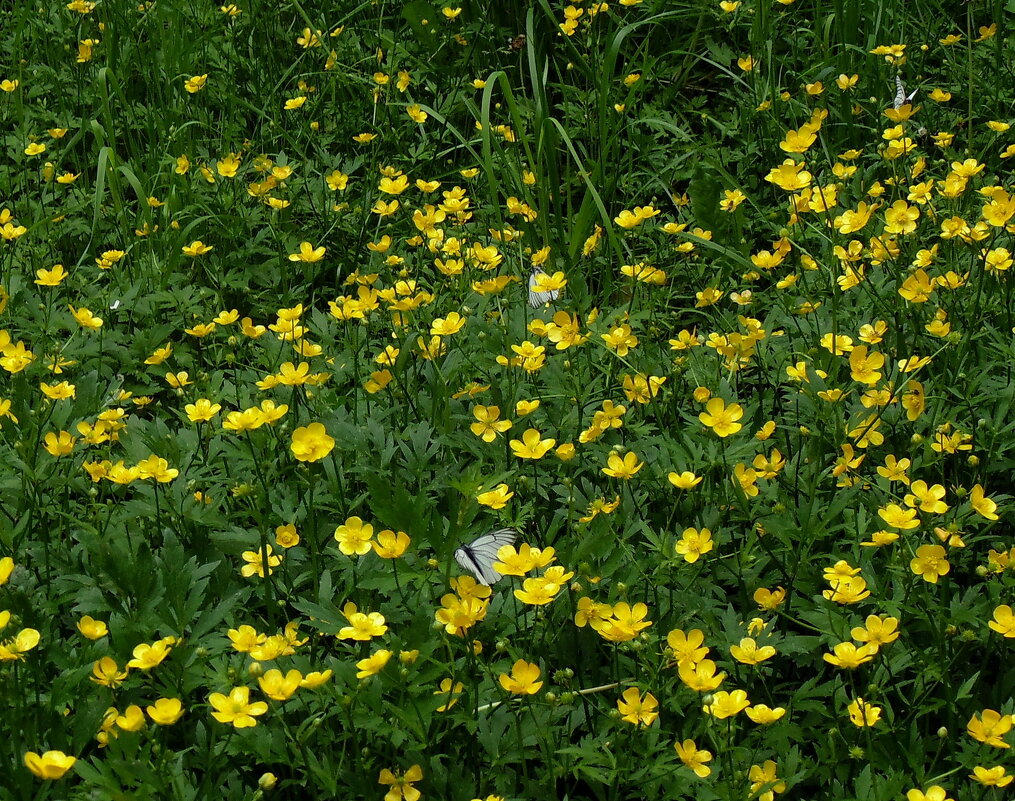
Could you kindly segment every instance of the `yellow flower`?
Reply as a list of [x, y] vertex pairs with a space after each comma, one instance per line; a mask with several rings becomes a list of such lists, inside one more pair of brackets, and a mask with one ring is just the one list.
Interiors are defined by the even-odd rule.
[[154, 704], [146, 707], [147, 712], [152, 721], [159, 725], [171, 725], [178, 721], [182, 716], [184, 711], [180, 699], [172, 698], [158, 698]]
[[62, 778], [78, 759], [76, 757], [70, 756], [61, 751], [52, 750], [40, 755], [31, 751], [25, 753], [24, 761], [29, 770], [38, 778], [48, 780], [54, 780]]
[[1003, 715], [993, 709], [984, 709], [981, 713], [973, 715], [967, 725], [967, 732], [969, 736], [978, 741], [994, 747], [1005, 749], [1012, 747], [1002, 739], [1013, 728], [1013, 717], [1009, 715]]
[[736, 433], [742, 429], [742, 425], [736, 421], [740, 420], [743, 416], [743, 409], [738, 403], [732, 403], [727, 407], [723, 398], [711, 398], [706, 405], [706, 411], [699, 414], [699, 420], [706, 426], [712, 429], [719, 437], [724, 438]]
[[271, 544], [265, 544], [263, 552], [259, 550], [244, 551], [241, 556], [246, 563], [241, 567], [241, 575], [247, 579], [255, 575], [261, 578], [272, 575], [275, 567], [279, 566], [283, 560], [282, 556], [273, 554], [273, 550]]
[[371, 539], [373, 535], [373, 527], [357, 516], [351, 516], [342, 524], [337, 527], [334, 533], [334, 538], [339, 545], [340, 551], [346, 555], [356, 555], [361, 556], [371, 552]]
[[62, 264], [56, 264], [50, 269], [41, 268], [36, 271], [37, 278], [34, 283], [41, 286], [45, 286], [54, 287], [59, 285], [68, 275]]
[[882, 617], [875, 615], [869, 615], [866, 619], [864, 627], [854, 627], [851, 631], [851, 636], [859, 642], [872, 645], [876, 648], [889, 644], [897, 640], [899, 636], [898, 625], [900, 620], [890, 616]]
[[538, 680], [541, 672], [538, 665], [518, 659], [512, 667], [511, 674], [502, 673], [498, 677], [501, 686], [510, 693], [520, 695], [531, 695], [537, 693], [544, 683]]
[[617, 453], [610, 453], [608, 459], [608, 466], [603, 468], [602, 471], [605, 475], [623, 480], [627, 480], [633, 477], [644, 466], [643, 462], [638, 461], [637, 454], [630, 450], [622, 459]]
[[122, 671], [114, 660], [109, 657], [103, 657], [93, 664], [92, 674], [89, 678], [90, 681], [111, 688], [117, 688], [127, 676], [129, 671], [126, 669]]
[[421, 792], [412, 785], [423, 778], [422, 768], [417, 764], [413, 764], [404, 774], [395, 774], [387, 769], [381, 769], [379, 776], [378, 783], [391, 786], [384, 797], [384, 801], [417, 801], [421, 796]]
[[833, 653], [827, 653], [823, 655], [824, 660], [834, 666], [847, 669], [852, 669], [872, 660], [877, 652], [877, 647], [872, 645], [864, 645], [858, 648], [852, 642], [844, 642], [833, 646]]
[[449, 678], [441, 679], [441, 688], [433, 690], [433, 695], [442, 695], [446, 698], [445, 703], [435, 709], [436, 712], [447, 712], [458, 703], [458, 697], [466, 686], [460, 681], [454, 682]]
[[300, 244], [298, 253], [289, 254], [288, 258], [292, 262], [314, 263], [323, 259], [327, 249], [323, 246], [315, 247], [309, 242], [304, 241]]
[[709, 751], [698, 748], [693, 740], [687, 739], [682, 742], [678, 741], [674, 745], [677, 754], [683, 764], [690, 769], [700, 778], [706, 778], [711, 774], [711, 770], [705, 763], [712, 761], [713, 755]]
[[212, 693], [209, 697], [209, 702], [214, 710], [212, 714], [215, 719], [222, 723], [230, 723], [236, 728], [246, 728], [255, 726], [257, 722], [254, 717], [265, 714], [268, 710], [268, 705], [264, 701], [251, 703], [249, 699], [250, 687], [233, 687], [228, 696], [221, 693]]
[[894, 503], [878, 509], [878, 514], [884, 520], [886, 524], [894, 528], [905, 530], [917, 528], [920, 524], [916, 509], [905, 509]]
[[109, 633], [108, 627], [106, 623], [102, 621], [93, 619], [90, 615], [84, 615], [77, 624], [77, 628], [82, 635], [88, 639], [93, 640], [98, 640], [105, 636]]
[[406, 108], [406, 112], [409, 117], [418, 124], [424, 124], [428, 118], [427, 112], [423, 111], [419, 105], [420, 104], [409, 104]]
[[196, 401], [192, 404], [187, 404], [184, 410], [191, 422], [206, 422], [211, 420], [222, 408], [220, 404], [214, 403], [207, 399], [201, 398]]
[[748, 637], [741, 639], [739, 644], [730, 647], [730, 654], [740, 663], [750, 665], [756, 665], [776, 655], [776, 649], [772, 646], [763, 646], [759, 647], [753, 638]]
[[47, 452], [56, 457], [64, 456], [71, 453], [77, 440], [68, 431], [61, 431], [57, 433], [50, 432], [45, 435], [43, 442], [43, 446]]
[[318, 422], [314, 422], [305, 427], [300, 427], [295, 430], [292, 435], [291, 449], [296, 459], [302, 462], [313, 462], [318, 461], [328, 455], [334, 447], [335, 443], [334, 438], [328, 435], [324, 425]]
[[409, 536], [403, 531], [393, 531], [389, 529], [381, 531], [377, 534], [376, 541], [372, 543], [373, 550], [380, 558], [387, 559], [393, 559], [401, 557], [406, 551], [411, 543]]
[[540, 459], [556, 444], [556, 440], [551, 438], [542, 439], [539, 430], [529, 428], [525, 431], [521, 440], [513, 439], [509, 442], [510, 447], [515, 456], [524, 459]]
[[764, 588], [760, 588], [754, 592], [753, 599], [758, 605], [760, 609], [767, 611], [773, 611], [779, 607], [786, 598], [786, 590], [781, 587], [777, 587], [774, 591]]
[[444, 318], [438, 318], [433, 321], [430, 328], [430, 334], [440, 336], [449, 336], [459, 332], [466, 325], [466, 318], [462, 317], [458, 312], [451, 312]]
[[682, 538], [676, 543], [675, 548], [677, 554], [682, 556], [687, 563], [694, 563], [703, 555], [711, 551], [714, 546], [711, 531], [707, 528], [698, 529], [692, 528], [686, 528], [682, 534]]
[[973, 768], [974, 773], [969, 777], [985, 786], [1005, 787], [1011, 783], [1015, 777], [1007, 774], [1004, 766], [999, 765], [988, 769], [981, 766], [977, 766]]
[[730, 692], [724, 691], [717, 691], [712, 697], [711, 703], [703, 705], [702, 709], [706, 713], [718, 719], [724, 719], [735, 716], [748, 707], [750, 703], [745, 690], [734, 690]]
[[766, 175], [765, 180], [775, 184], [785, 191], [798, 191], [809, 187], [813, 176], [804, 169], [804, 164], [796, 162], [792, 159], [786, 159], [779, 167], [775, 167]]
[[911, 560], [910, 565], [912, 572], [930, 583], [937, 583], [938, 579], [950, 572], [950, 564], [947, 559], [945, 548], [939, 545], [921, 545], [916, 552], [916, 557]]
[[997, 505], [994, 501], [984, 496], [984, 489], [981, 484], [976, 484], [972, 489], [970, 495], [970, 502], [973, 510], [983, 517], [989, 520], [998, 520], [999, 518], [996, 513]]
[[206, 85], [208, 77], [208, 74], [203, 74], [198, 76], [193, 76], [185, 80], [184, 85], [185, 88], [188, 93], [194, 94], [202, 90]]
[[127, 662], [127, 668], [135, 668], [147, 671], [152, 669], [162, 663], [168, 656], [176, 641], [174, 637], [167, 637], [152, 643], [142, 643], [136, 646], [132, 652], [133, 658]]
[[477, 497], [477, 501], [482, 505], [497, 510], [503, 509], [514, 494], [505, 483], [501, 483], [491, 490], [481, 493]]
[[389, 650], [383, 649], [379, 649], [365, 659], [359, 660], [356, 664], [357, 669], [356, 678], [363, 679], [378, 674], [386, 665], [394, 653]]
[[700, 484], [703, 478], [695, 475], [693, 472], [685, 471], [681, 473], [671, 472], [667, 474], [667, 479], [675, 488], [687, 490], [691, 489]]
[[955, 801], [947, 796], [947, 792], [943, 787], [936, 785], [932, 785], [925, 792], [915, 788], [908, 791], [906, 795], [907, 801]]
[[636, 726], [650, 726], [658, 716], [658, 700], [648, 691], [643, 697], [636, 687], [629, 687], [622, 695], [616, 704], [621, 715], [621, 719]]
[[[748, 777], [751, 782], [750, 791], [751, 797], [761, 801], [773, 801], [774, 794], [786, 792], [787, 784], [777, 776], [777, 766], [773, 760], [767, 760], [761, 765], [752, 765], [749, 772]], [[767, 786], [769, 789], [759, 793], [763, 788]]]
[[205, 245], [201, 240], [196, 240], [181, 249], [186, 256], [194, 257], [205, 254], [215, 248], [214, 247]]
[[988, 622], [989, 628], [1007, 638], [1015, 638], [1015, 613], [1013, 613], [1012, 607], [1006, 604], [1002, 604], [995, 608], [993, 612], [993, 620]]
[[293, 696], [298, 689], [302, 686], [303, 676], [298, 670], [292, 669], [284, 674], [278, 669], [270, 669], [257, 679], [261, 690], [267, 697], [277, 701], [284, 701]]
[[76, 387], [65, 380], [56, 384], [52, 384], [41, 383], [40, 388], [44, 395], [53, 400], [62, 400], [76, 398]]
[[883, 709], [867, 702], [862, 697], [858, 697], [848, 705], [847, 709], [851, 722], [858, 727], [873, 727], [879, 720]]
[[678, 663], [678, 675], [681, 681], [692, 690], [703, 693], [711, 692], [719, 686], [726, 677], [725, 673], [716, 673], [716, 663], [709, 659], [703, 659], [697, 662], [687, 661]]
[[103, 323], [103, 319], [96, 316], [89, 310], [85, 308], [76, 309], [73, 305], [69, 305], [69, 309], [73, 317], [82, 328], [86, 328], [92, 330], [96, 330], [101, 327]]
[[759, 725], [769, 725], [783, 718], [786, 713], [786, 709], [782, 707], [771, 708], [764, 704], [756, 704], [748, 707], [745, 711], [749, 719], [753, 722]]

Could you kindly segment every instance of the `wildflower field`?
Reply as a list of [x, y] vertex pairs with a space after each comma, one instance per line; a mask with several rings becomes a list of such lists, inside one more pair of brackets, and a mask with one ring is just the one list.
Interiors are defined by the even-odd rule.
[[1010, 174], [1015, 158], [1015, 3], [998, 0], [619, 0], [303, 1], [64, 0], [14, 3], [0, 29], [0, 799], [336, 799], [484, 801], [665, 799], [923, 801], [1006, 798], [1015, 774], [1015, 541], [1011, 528], [1015, 466], [1015, 201]]

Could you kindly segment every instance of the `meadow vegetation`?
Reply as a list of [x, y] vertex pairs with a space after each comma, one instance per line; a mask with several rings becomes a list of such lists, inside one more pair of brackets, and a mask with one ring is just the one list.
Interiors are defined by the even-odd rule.
[[[1013, 104], [1012, 2], [927, 0], [688, 0], [376, 2], [64, 0], [16, 3], [0, 28], [0, 726], [1, 799], [351, 798], [402, 801], [836, 798], [868, 801], [1002, 798], [1014, 775], [1015, 551], [1010, 520], [1015, 466]], [[457, 563], [454, 550], [500, 528], [518, 531], [514, 543], [480, 555], [504, 577], [487, 587]]]

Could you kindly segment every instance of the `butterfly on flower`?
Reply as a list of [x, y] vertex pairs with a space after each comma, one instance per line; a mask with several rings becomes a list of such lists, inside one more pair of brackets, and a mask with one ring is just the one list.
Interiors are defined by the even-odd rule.
[[560, 288], [552, 288], [546, 289], [542, 286], [549, 281], [563, 275], [559, 273], [551, 278], [539, 265], [534, 265], [528, 281], [528, 299], [531, 307], [538, 308], [557, 299], [560, 293]]
[[455, 550], [454, 556], [458, 564], [464, 569], [474, 574], [477, 580], [486, 587], [495, 583], [503, 576], [493, 568], [493, 564], [498, 558], [498, 552], [502, 546], [514, 544], [517, 534], [516, 530], [505, 528], [490, 532], [479, 537], [469, 544], [462, 546]]
[[905, 87], [900, 77], [896, 75], [895, 79], [896, 87], [896, 94], [893, 101], [893, 107], [896, 111], [901, 108], [906, 104], [912, 101], [918, 90], [915, 90], [907, 95]]

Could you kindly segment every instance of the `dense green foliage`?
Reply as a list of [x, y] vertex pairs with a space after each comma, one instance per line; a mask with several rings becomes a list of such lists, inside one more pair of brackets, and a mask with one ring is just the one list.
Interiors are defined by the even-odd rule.
[[[1013, 459], [1013, 114], [1011, 9], [1000, 2], [809, 0], [549, 2], [186, 3], [73, 0], [70, 4], [17, 3], [0, 35], [0, 606], [1, 800], [105, 798], [628, 799], [997, 798], [1012, 778], [1015, 546], [1011, 531]], [[488, 588], [461, 568], [455, 550], [473, 543], [477, 561], [503, 575]]]

